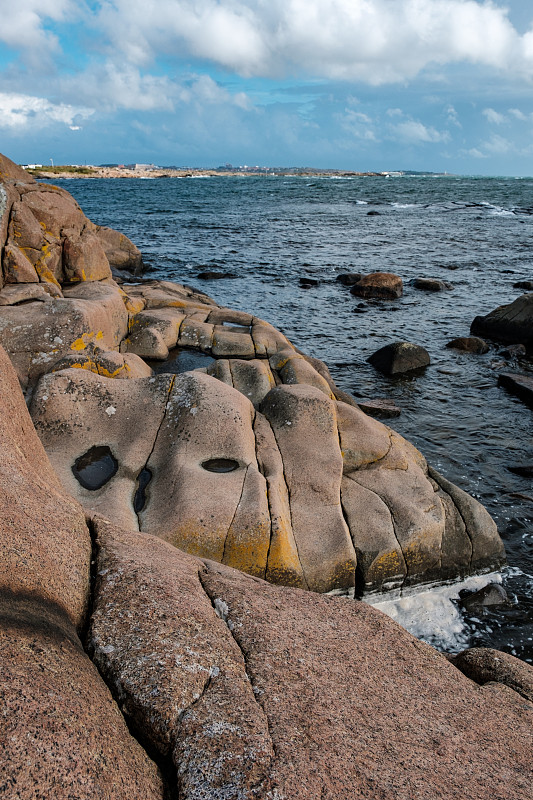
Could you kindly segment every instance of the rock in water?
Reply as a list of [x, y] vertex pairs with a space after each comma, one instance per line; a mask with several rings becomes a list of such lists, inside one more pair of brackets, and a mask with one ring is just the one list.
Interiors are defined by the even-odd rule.
[[367, 360], [370, 364], [380, 371], [387, 375], [394, 375], [406, 373], [426, 367], [430, 364], [430, 357], [428, 352], [421, 346], [406, 342], [395, 342], [385, 346], [370, 356]]
[[510, 601], [504, 588], [499, 584], [491, 583], [484, 587], [480, 590], [470, 594], [465, 595], [461, 600], [462, 605], [468, 613], [473, 614], [485, 613], [485, 609], [510, 605]]
[[465, 352], [480, 354], [486, 354], [489, 350], [489, 346], [484, 340], [478, 337], [470, 336], [472, 337], [459, 337], [446, 343], [446, 348], [459, 350]]
[[533, 345], [533, 292], [522, 295], [510, 304], [500, 306], [485, 316], [477, 316], [471, 326], [471, 332], [477, 335], [486, 336], [491, 339], [507, 344], [520, 343], [528, 347]]
[[413, 287], [422, 291], [435, 292], [454, 289], [451, 283], [442, 280], [427, 278], [417, 278], [413, 280]]
[[498, 377], [498, 384], [517, 396], [530, 406], [533, 406], [533, 378], [528, 376], [510, 373], [501, 373]]
[[356, 283], [351, 287], [351, 294], [360, 297], [367, 298], [396, 299], [402, 296], [403, 290], [403, 283], [400, 277], [392, 273], [376, 272], [364, 276]]

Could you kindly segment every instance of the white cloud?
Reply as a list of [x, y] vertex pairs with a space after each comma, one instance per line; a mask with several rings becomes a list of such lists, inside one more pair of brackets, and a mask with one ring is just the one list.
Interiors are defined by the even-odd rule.
[[499, 125], [509, 122], [506, 116], [502, 114], [491, 108], [487, 108], [482, 111], [483, 114], [490, 123]]
[[462, 128], [461, 122], [460, 122], [458, 114], [455, 108], [451, 105], [446, 109], [447, 117], [447, 121], [452, 124], [459, 128]]
[[30, 124], [36, 129], [54, 123], [63, 124], [76, 131], [81, 126], [75, 125], [75, 120], [86, 119], [94, 113], [94, 109], [64, 104], [55, 104], [47, 99], [27, 95], [10, 93], [0, 93], [0, 128], [15, 129], [24, 127]]
[[449, 141], [450, 137], [447, 131], [441, 133], [434, 128], [425, 126], [423, 123], [413, 120], [404, 121], [399, 123], [392, 128], [393, 133], [395, 137], [410, 143], [420, 143], [424, 142], [433, 143], [444, 142]]
[[512, 147], [511, 143], [506, 139], [497, 134], [493, 134], [490, 139], [482, 144], [483, 149], [488, 152], [492, 154], [504, 154], [508, 152]]
[[492, 3], [473, 0], [269, 0], [149, 0], [110, 0], [102, 6], [97, 18], [102, 34], [132, 65], [145, 66], [160, 54], [206, 58], [223, 67], [247, 76], [282, 76], [290, 74], [305, 74], [316, 77], [365, 81], [374, 84], [403, 81], [412, 77], [429, 65], [466, 61], [533, 75], [533, 32], [521, 37], [509, 20], [507, 10]]
[[0, 28], [0, 41], [16, 50], [22, 50], [26, 52], [26, 59], [31, 63], [38, 64], [48, 60], [53, 53], [59, 49], [57, 36], [46, 28], [47, 20], [60, 21], [79, 15], [80, 9], [73, 0], [0, 0], [0, 17], [2, 21]]
[[520, 110], [515, 108], [510, 108], [512, 109], [508, 109], [508, 113], [514, 117], [515, 118], [521, 121], [525, 121], [529, 118]]

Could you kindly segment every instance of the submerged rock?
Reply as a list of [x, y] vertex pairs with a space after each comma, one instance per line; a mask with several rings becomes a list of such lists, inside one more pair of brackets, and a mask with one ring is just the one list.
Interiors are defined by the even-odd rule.
[[460, 350], [460, 351], [478, 354], [486, 354], [489, 350], [489, 346], [484, 340], [478, 337], [470, 336], [472, 337], [458, 337], [446, 343], [446, 348]]
[[412, 285], [417, 289], [429, 292], [436, 292], [453, 289], [453, 285], [446, 281], [429, 278], [417, 278], [413, 280]]

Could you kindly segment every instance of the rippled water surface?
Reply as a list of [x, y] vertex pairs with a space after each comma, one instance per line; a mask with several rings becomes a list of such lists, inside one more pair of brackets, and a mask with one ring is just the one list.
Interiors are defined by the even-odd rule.
[[[152, 276], [196, 285], [223, 304], [257, 314], [282, 329], [296, 346], [326, 361], [339, 386], [358, 397], [392, 397], [403, 412], [391, 425], [416, 444], [440, 472], [482, 501], [494, 517], [505, 542], [509, 565], [502, 578], [514, 605], [476, 620], [464, 620], [470, 644], [493, 645], [533, 662], [533, 487], [530, 479], [512, 474], [508, 466], [533, 463], [532, 410], [497, 385], [498, 371], [533, 372], [531, 360], [507, 361], [496, 344], [483, 356], [444, 349], [449, 339], [468, 334], [472, 319], [516, 298], [521, 292], [512, 285], [519, 280], [533, 279], [533, 180], [447, 177], [351, 178], [347, 179], [254, 177], [133, 180], [61, 180], [93, 221], [120, 229], [139, 246]], [[430, 352], [432, 364], [417, 378], [384, 378], [366, 363], [367, 356], [394, 339], [421, 343]], [[393, 271], [404, 279], [404, 297], [392, 302], [362, 303], [335, 279], [340, 272], [368, 272]], [[425, 294], [409, 285], [415, 277], [435, 277], [453, 283], [452, 291]], [[235, 274], [233, 279], [198, 281], [198, 272], [218, 269]], [[301, 289], [300, 277], [318, 278], [319, 286]]]

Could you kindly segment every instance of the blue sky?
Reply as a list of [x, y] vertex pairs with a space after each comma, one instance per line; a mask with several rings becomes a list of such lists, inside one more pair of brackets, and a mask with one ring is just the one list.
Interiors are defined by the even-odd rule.
[[527, 2], [478, 2], [474, 0], [106, 0], [0, 0], [0, 151], [21, 163], [58, 163], [151, 162], [163, 165], [215, 166], [224, 163], [279, 166], [314, 166], [366, 171], [404, 169], [488, 175], [533, 175], [533, 5]]

